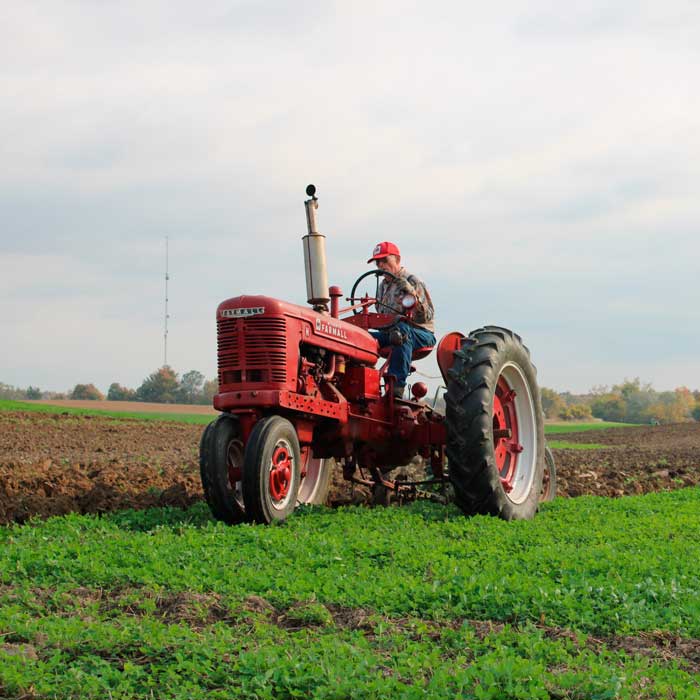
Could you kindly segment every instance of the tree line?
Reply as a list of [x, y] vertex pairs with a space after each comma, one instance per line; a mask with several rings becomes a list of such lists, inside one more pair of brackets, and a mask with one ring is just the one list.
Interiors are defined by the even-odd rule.
[[[675, 423], [695, 420], [700, 422], [700, 391], [681, 387], [668, 391], [655, 391], [651, 384], [641, 382], [638, 377], [610, 387], [604, 386], [593, 387], [588, 394], [573, 394], [569, 392], [559, 392], [545, 387], [541, 388], [542, 407], [547, 419], [570, 420], [588, 420], [595, 418], [613, 422], [642, 423]], [[196, 370], [191, 370], [180, 376], [166, 364], [146, 377], [138, 388], [132, 389], [113, 382], [105, 395], [93, 384], [79, 384], [65, 393], [47, 392], [33, 386], [21, 389], [0, 382], [0, 399], [75, 399], [154, 402], [210, 405], [218, 389], [217, 379], [206, 380], [203, 374]]]
[[596, 418], [613, 422], [666, 424], [700, 420], [700, 391], [696, 390], [692, 391], [686, 387], [679, 387], [671, 391], [655, 391], [651, 384], [642, 382], [638, 377], [610, 387], [606, 386], [594, 386], [588, 394], [576, 395], [569, 392], [559, 392], [546, 388], [541, 388], [542, 408], [547, 418], [565, 420]]
[[54, 399], [99, 400], [195, 404], [210, 405], [218, 389], [217, 379], [206, 380], [203, 374], [196, 370], [190, 370], [179, 377], [178, 373], [166, 364], [146, 377], [138, 388], [134, 389], [123, 386], [117, 382], [112, 382], [105, 396], [93, 383], [84, 384], [80, 383], [66, 392], [44, 392], [33, 386], [23, 389], [0, 383], [0, 399], [20, 400], [27, 399]]

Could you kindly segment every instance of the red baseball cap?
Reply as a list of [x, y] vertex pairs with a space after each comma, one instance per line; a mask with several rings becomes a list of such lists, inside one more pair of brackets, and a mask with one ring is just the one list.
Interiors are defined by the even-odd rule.
[[379, 243], [374, 247], [372, 257], [366, 262], [370, 263], [375, 260], [381, 259], [391, 255], [400, 256], [399, 248], [394, 243], [387, 241]]

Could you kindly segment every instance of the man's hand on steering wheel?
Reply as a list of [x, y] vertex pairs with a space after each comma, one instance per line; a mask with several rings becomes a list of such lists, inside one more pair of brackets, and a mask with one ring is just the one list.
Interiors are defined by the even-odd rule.
[[[389, 313], [396, 314], [396, 319], [391, 323], [380, 328], [390, 328], [403, 319], [410, 318], [410, 313], [417, 301], [413, 287], [404, 279], [386, 270], [376, 269], [378, 270], [371, 270], [361, 275], [354, 283], [349, 300], [353, 305], [359, 300], [362, 304], [361, 308], [353, 308], [353, 314], [359, 314], [368, 306], [373, 303], [378, 307], [383, 307]], [[400, 281], [399, 288], [406, 294], [401, 301], [401, 309], [395, 308], [377, 300], [380, 276], [391, 279]], [[374, 298], [359, 299], [355, 297], [356, 290], [362, 280], [373, 275], [377, 278]]]
[[[349, 300], [352, 305], [362, 300], [354, 296], [361, 281], [368, 277], [373, 276], [377, 278], [374, 298], [367, 299], [367, 305], [373, 303], [386, 308], [389, 312], [403, 315], [402, 311], [391, 307], [377, 300], [379, 284], [379, 277], [384, 277], [394, 279], [400, 279], [399, 277], [388, 271], [378, 269], [374, 269], [360, 275], [355, 282], [352, 288]], [[352, 310], [354, 314], [359, 314], [363, 310], [356, 308]]]

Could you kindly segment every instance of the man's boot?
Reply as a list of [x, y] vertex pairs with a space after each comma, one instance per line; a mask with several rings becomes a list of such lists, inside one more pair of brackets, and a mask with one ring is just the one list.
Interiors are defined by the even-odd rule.
[[403, 398], [404, 390], [405, 386], [401, 386], [395, 385], [393, 389], [393, 393], [394, 397], [399, 399]]

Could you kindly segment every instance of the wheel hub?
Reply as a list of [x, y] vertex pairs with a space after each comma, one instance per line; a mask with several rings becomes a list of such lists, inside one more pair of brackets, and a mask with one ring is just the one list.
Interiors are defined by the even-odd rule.
[[291, 484], [292, 468], [292, 456], [286, 445], [278, 444], [275, 449], [271, 460], [269, 481], [270, 485], [270, 493], [274, 502], [280, 502], [287, 496]]
[[501, 376], [498, 381], [494, 396], [493, 417], [493, 432], [495, 459], [501, 482], [505, 491], [509, 493], [513, 487], [513, 479], [516, 474], [519, 456], [524, 448], [519, 442], [518, 429], [518, 419], [515, 402], [516, 392], [510, 388], [505, 378]]

